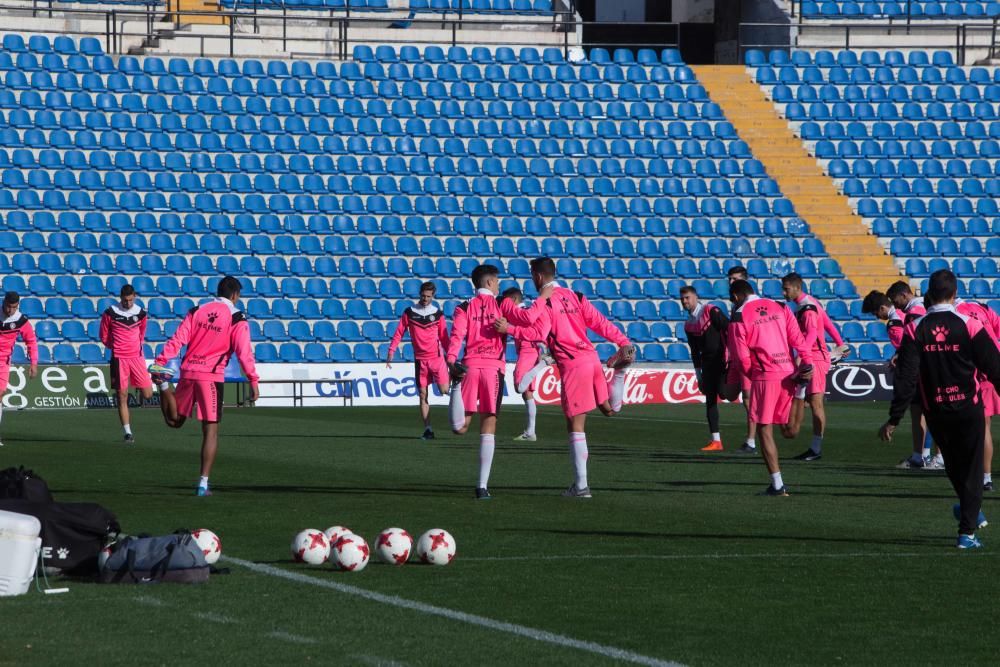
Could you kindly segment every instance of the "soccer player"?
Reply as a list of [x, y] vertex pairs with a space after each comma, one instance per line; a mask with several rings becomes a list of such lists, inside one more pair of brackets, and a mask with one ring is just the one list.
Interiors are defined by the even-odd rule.
[[[753, 454], [757, 453], [756, 444], [756, 425], [750, 417], [750, 379], [745, 376], [738, 376], [727, 372], [730, 382], [735, 381], [735, 386], [726, 387], [723, 391], [723, 397], [734, 402], [742, 394], [744, 408], [747, 414], [747, 433], [744, 443], [738, 451], [744, 454]], [[730, 285], [739, 280], [748, 281], [748, 273], [746, 268], [741, 265], [737, 265], [730, 268], [726, 274]], [[735, 363], [733, 358], [729, 355], [728, 364], [731, 369]]]
[[[772, 481], [762, 495], [788, 496], [780, 470], [773, 426], [787, 423], [791, 404], [797, 381], [810, 379], [812, 372], [813, 351], [807, 347], [794, 317], [787, 308], [769, 299], [758, 297], [748, 281], [738, 280], [730, 285], [730, 297], [735, 307], [729, 327], [729, 342], [731, 357], [730, 376], [747, 376], [751, 379], [750, 400], [750, 417], [756, 425], [766, 465]], [[792, 355], [793, 350], [798, 354], [800, 363], [797, 370]]]
[[[222, 416], [225, 369], [232, 355], [236, 355], [243, 372], [250, 383], [250, 401], [256, 401], [259, 396], [258, 381], [247, 319], [243, 312], [236, 308], [241, 292], [240, 280], [226, 275], [218, 284], [216, 299], [191, 309], [149, 369], [153, 381], [159, 385], [161, 409], [166, 423], [171, 428], [181, 428], [188, 417], [197, 417], [202, 423], [201, 475], [196, 490], [197, 496], [211, 496], [209, 478], [217, 451], [219, 426]], [[164, 365], [177, 355], [185, 345], [186, 351], [180, 366], [181, 376], [175, 391], [168, 381], [174, 372]]]
[[[540, 295], [529, 311], [538, 310], [538, 321], [531, 327], [535, 330], [526, 336], [542, 335], [560, 373], [562, 387], [561, 402], [569, 435], [569, 446], [575, 473], [575, 482], [562, 494], [566, 497], [592, 498], [587, 476], [588, 449], [585, 430], [587, 413], [597, 408], [608, 417], [622, 410], [626, 369], [634, 361], [635, 349], [626, 336], [610, 322], [581, 294], [558, 285], [554, 260], [542, 256], [530, 262], [532, 280]], [[587, 335], [588, 329], [617, 345], [618, 349], [606, 363], [614, 370], [610, 383], [605, 376], [603, 365]], [[495, 324], [498, 330], [517, 336], [522, 334], [520, 327], [501, 320]]]
[[[513, 439], [517, 441], [529, 441], [533, 442], [537, 440], [536, 429], [537, 406], [534, 399], [533, 382], [538, 372], [546, 367], [551, 360], [541, 341], [531, 340], [522, 335], [514, 336], [517, 356], [514, 372], [514, 380], [516, 389], [522, 396], [526, 410], [526, 422], [524, 431]], [[501, 300], [510, 300], [515, 304], [524, 308], [522, 290], [513, 286], [502, 293]]]
[[116, 393], [118, 412], [126, 443], [133, 444], [135, 440], [130, 425], [130, 417], [128, 405], [128, 390], [130, 385], [140, 390], [143, 399], [150, 400], [153, 394], [151, 378], [147, 370], [143, 347], [147, 324], [147, 312], [136, 303], [136, 293], [131, 284], [124, 284], [120, 291], [120, 302], [108, 307], [101, 316], [99, 335], [101, 341], [111, 352], [110, 375], [112, 388]]
[[[34, 378], [37, 374], [38, 354], [37, 339], [30, 321], [19, 311], [20, 295], [12, 290], [5, 293], [2, 307], [3, 315], [3, 320], [0, 324], [0, 419], [2, 419], [2, 397], [8, 387], [11, 360], [15, 344], [20, 338], [24, 343], [28, 351], [29, 365], [28, 378]], [[3, 446], [2, 440], [0, 446]]]
[[961, 315], [954, 306], [958, 282], [951, 271], [944, 269], [933, 273], [929, 279], [928, 300], [932, 304], [927, 313], [916, 320], [911, 335], [904, 336], [898, 353], [893, 396], [888, 420], [879, 431], [880, 438], [889, 442], [907, 408], [914, 399], [921, 401], [930, 431], [944, 456], [946, 473], [959, 499], [957, 516], [959, 520], [957, 545], [959, 549], [981, 548], [982, 544], [975, 536], [976, 529], [987, 523], [981, 510], [985, 419], [976, 375], [981, 372], [996, 387], [1000, 381], [1000, 354], [996, 342], [977, 319]]
[[699, 299], [697, 291], [692, 285], [681, 287], [680, 294], [681, 305], [689, 313], [684, 328], [691, 355], [699, 390], [706, 397], [706, 412], [711, 440], [701, 451], [723, 451], [723, 446], [719, 426], [718, 398], [725, 379], [726, 349], [726, 331], [730, 322], [719, 308], [709, 303], [702, 303]]
[[[913, 295], [907, 283], [899, 280], [889, 288], [888, 294], [873, 290], [862, 301], [862, 312], [873, 315], [879, 319], [885, 321], [889, 340], [897, 354], [905, 334], [906, 327], [925, 313], [925, 308]], [[912, 454], [895, 467], [902, 469], [923, 469], [932, 467], [933, 460], [930, 456], [929, 434], [923, 417], [921, 404], [916, 400], [910, 407], [911, 413], [911, 426]], [[897, 358], [895, 354], [889, 363], [891, 368], [895, 368]]]
[[428, 395], [430, 384], [435, 384], [442, 395], [448, 392], [448, 370], [442, 350], [447, 348], [449, 338], [447, 330], [446, 319], [442, 310], [432, 303], [437, 289], [432, 281], [421, 284], [419, 302], [405, 310], [389, 345], [385, 367], [391, 368], [392, 358], [405, 332], [409, 332], [414, 352], [414, 371], [419, 394], [420, 411], [424, 426], [424, 432], [420, 439], [427, 440], [435, 438], [431, 425]]
[[[518, 308], [511, 300], [497, 300], [500, 283], [496, 266], [486, 264], [475, 267], [470, 276], [476, 291], [474, 298], [457, 306], [453, 316], [452, 329], [446, 357], [453, 381], [450, 393], [449, 409], [453, 433], [466, 434], [475, 413], [480, 417], [480, 464], [478, 484], [475, 491], [476, 499], [490, 500], [488, 485], [495, 448], [496, 422], [504, 391], [506, 344], [506, 333], [497, 331], [493, 323], [506, 317], [525, 325], [531, 325], [537, 315], [529, 315], [530, 310]], [[465, 344], [462, 362], [458, 362], [458, 355]]]
[[[1000, 414], [1000, 398], [995, 387], [984, 374], [979, 374], [980, 399], [984, 407], [985, 418], [984, 441], [984, 462], [983, 491], [988, 492], [994, 491], [991, 470], [993, 453], [992, 424], [992, 416]], [[1000, 346], [1000, 316], [990, 308], [979, 303], [966, 301], [956, 298], [955, 305], [957, 312], [965, 316], [977, 319], [992, 339]]]
[[831, 357], [826, 345], [824, 321], [829, 321], [825, 311], [817, 300], [805, 293], [802, 277], [793, 271], [782, 278], [783, 298], [798, 305], [795, 316], [804, 338], [805, 344], [812, 352], [814, 372], [810, 380], [797, 386], [788, 426], [782, 429], [785, 438], [794, 438], [798, 433], [804, 418], [805, 406], [808, 401], [812, 416], [813, 436], [810, 448], [793, 458], [804, 461], [814, 461], [822, 458], [822, 446], [826, 423], [824, 403], [827, 375], [831, 366]]

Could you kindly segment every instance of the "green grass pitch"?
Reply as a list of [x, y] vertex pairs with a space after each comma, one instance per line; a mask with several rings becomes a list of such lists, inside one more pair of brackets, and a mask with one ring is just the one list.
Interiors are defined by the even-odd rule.
[[[211, 499], [194, 497], [200, 432], [195, 424], [171, 432], [152, 409], [135, 413], [136, 446], [125, 446], [112, 411], [5, 413], [0, 467], [22, 464], [44, 475], [59, 500], [99, 501], [117, 513], [126, 533], [155, 533], [206, 526], [222, 536], [224, 555], [307, 576], [296, 581], [235, 564], [205, 586], [107, 586], [74, 582], [66, 595], [31, 594], [0, 600], [0, 664], [161, 664], [608, 665], [621, 661], [593, 646], [622, 650], [646, 659], [690, 665], [996, 664], [999, 648], [1000, 543], [985, 529], [982, 553], [960, 553], [954, 547], [953, 495], [943, 473], [894, 470], [909, 449], [907, 423], [891, 446], [875, 440], [885, 406], [834, 404], [822, 462], [782, 462], [789, 498], [758, 497], [769, 481], [761, 460], [734, 454], [742, 435], [742, 409], [733, 405], [722, 408], [725, 453], [700, 453], [707, 438], [701, 406], [628, 407], [620, 419], [589, 419], [591, 500], [568, 500], [558, 495], [572, 480], [562, 417], [554, 408], [540, 409], [538, 443], [514, 443], [524, 412], [513, 406], [501, 416], [489, 503], [474, 501], [478, 437], [447, 435], [445, 410], [433, 411], [439, 439], [422, 443], [416, 408], [290, 409], [229, 410], [224, 422]], [[454, 534], [459, 553], [450, 567], [371, 565], [354, 574], [294, 564], [289, 555], [290, 539], [299, 529], [344, 524], [371, 541], [383, 527], [400, 526], [415, 535], [436, 526]], [[363, 597], [359, 592], [373, 592], [544, 633], [549, 640]], [[806, 434], [781, 446], [784, 458], [806, 449]], [[1000, 515], [995, 496], [983, 503], [987, 516]]]

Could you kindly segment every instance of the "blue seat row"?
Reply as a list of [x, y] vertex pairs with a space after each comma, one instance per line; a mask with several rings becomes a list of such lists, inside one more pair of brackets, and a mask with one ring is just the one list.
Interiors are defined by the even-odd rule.
[[908, 65], [915, 67], [950, 67], [955, 64], [952, 53], [948, 51], [940, 51], [928, 52], [924, 50], [913, 50], [906, 54], [897, 50], [878, 51], [870, 50], [848, 50], [833, 52], [825, 50], [809, 51], [797, 51], [773, 50], [765, 54], [759, 49], [749, 49], [745, 55], [745, 62], [748, 66], [757, 67], [767, 64], [782, 66], [790, 64], [799, 67], [805, 67], [813, 64], [819, 67], [829, 68], [839, 65], [845, 67], [853, 67], [860, 65], [867, 67], [875, 67], [882, 65], [899, 68]]
[[875, 2], [871, 0], [861, 3], [850, 0], [839, 2], [830, 1], [820, 2], [804, 0], [801, 6], [802, 16], [810, 18], [837, 19], [855, 19], [860, 17], [881, 18], [897, 18], [906, 17], [920, 19], [962, 19], [1000, 16], [1000, 3], [996, 2], [985, 3], [948, 1], [943, 3], [934, 1], [896, 2]]
[[42, 55], [52, 53], [67, 55], [83, 54], [89, 56], [96, 56], [104, 54], [99, 39], [91, 37], [84, 37], [79, 40], [79, 45], [71, 38], [64, 35], [56, 36], [50, 41], [50, 37], [43, 35], [31, 35], [26, 43], [22, 35], [15, 33], [8, 33], [3, 35], [2, 42], [3, 51], [14, 53], [25, 53], [30, 52]]
[[[947, 218], [943, 221], [934, 217], [921, 218], [918, 222], [915, 218], [904, 217], [893, 220], [884, 217], [874, 218], [872, 225], [874, 234], [887, 237], [900, 236], [910, 239], [921, 236], [934, 237], [946, 236], [950, 237], [971, 236], [987, 237], [1000, 235], [1000, 218], [996, 218], [991, 221], [979, 217], [967, 218]], [[993, 239], [988, 239], [986, 243], [991, 255], [1000, 250]]]

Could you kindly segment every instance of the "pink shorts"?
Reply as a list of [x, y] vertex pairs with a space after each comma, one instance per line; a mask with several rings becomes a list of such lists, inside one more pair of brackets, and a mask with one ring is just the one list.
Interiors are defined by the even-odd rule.
[[10, 365], [4, 365], [0, 367], [0, 397], [4, 393], [9, 383]]
[[813, 362], [814, 371], [813, 375], [810, 379], [806, 391], [807, 396], [814, 394], [825, 394], [827, 386], [827, 376], [830, 369], [830, 364], [823, 362]]
[[504, 388], [504, 369], [495, 367], [471, 367], [462, 380], [461, 389], [464, 407], [466, 414], [475, 413], [490, 415], [494, 415], [499, 412]]
[[561, 404], [567, 418], [593, 411], [599, 405], [609, 400], [609, 389], [603, 366], [597, 358], [592, 362], [586, 362], [575, 364], [569, 367], [560, 367], [561, 385]]
[[439, 357], [435, 359], [418, 360], [414, 362], [415, 366], [415, 375], [418, 387], [422, 388], [430, 386], [432, 384], [447, 387], [449, 383], [449, 373], [444, 357]]
[[994, 385], [986, 381], [980, 381], [980, 398], [984, 406], [985, 416], [990, 417], [1000, 415], [1000, 397]]
[[782, 380], [756, 380], [752, 382], [750, 394], [749, 416], [752, 421], [760, 425], [777, 424], [784, 424], [788, 422], [792, 400], [795, 390], [796, 383], [790, 377]]
[[537, 350], [533, 347], [531, 351], [527, 350], [519, 354], [514, 371], [514, 378], [515, 386], [520, 385], [522, 378], [538, 363], [539, 357]]
[[127, 391], [129, 386], [140, 389], [152, 388], [151, 378], [147, 369], [145, 359], [141, 357], [125, 358], [112, 357], [110, 365], [110, 377], [112, 389], [119, 391]]
[[219, 423], [222, 417], [224, 383], [202, 380], [189, 380], [182, 378], [178, 383], [175, 390], [175, 398], [179, 415], [187, 417], [194, 417], [208, 423]]

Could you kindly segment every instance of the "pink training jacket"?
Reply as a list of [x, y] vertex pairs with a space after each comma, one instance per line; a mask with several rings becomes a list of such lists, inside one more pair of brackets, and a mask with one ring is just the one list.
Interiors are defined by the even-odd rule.
[[38, 354], [37, 339], [30, 321], [17, 310], [13, 315], [5, 319], [0, 324], [0, 366], [9, 366], [15, 345], [19, 337], [23, 340], [27, 348], [30, 365], [35, 366], [38, 362]]
[[825, 339], [824, 323], [829, 321], [825, 311], [817, 300], [803, 292], [796, 301], [798, 307], [795, 316], [803, 335], [805, 346], [813, 352], [814, 360], [821, 363], [830, 364], [830, 358]]
[[898, 350], [902, 342], [904, 336], [909, 330], [912, 335], [912, 326], [915, 321], [926, 314], [926, 310], [917, 298], [913, 298], [903, 311], [902, 319], [897, 319], [891, 318], [887, 323], [887, 329], [890, 342], [894, 348]]
[[568, 367], [583, 363], [592, 363], [595, 359], [599, 361], [595, 348], [586, 335], [588, 329], [618, 346], [628, 345], [630, 340], [606, 318], [581, 294], [557, 285], [547, 299], [538, 299], [528, 311], [539, 311], [538, 322], [529, 327], [514, 326], [511, 331], [514, 336], [545, 342], [558, 367]]
[[133, 305], [129, 310], [123, 310], [118, 303], [107, 308], [101, 316], [99, 335], [101, 341], [112, 353], [113, 357], [121, 359], [126, 358], [144, 358], [143, 345], [148, 321], [146, 311], [138, 305]]
[[247, 319], [243, 312], [238, 310], [229, 299], [219, 297], [207, 303], [191, 309], [173, 336], [166, 344], [156, 359], [156, 363], [163, 365], [178, 355], [182, 347], [186, 345], [187, 349], [181, 364], [181, 374], [184, 379], [223, 382], [225, 369], [231, 357], [235, 353], [245, 375], [252, 385], [257, 385], [259, 378], [255, 366]]
[[[834, 344], [838, 346], [843, 346], [844, 342], [840, 334], [832, 320], [824, 309], [820, 309], [823, 316], [825, 332], [829, 335]], [[825, 338], [821, 339], [825, 341]]]
[[[510, 324], [508, 333], [513, 336], [518, 357], [518, 363], [532, 364], [536, 363], [539, 357], [538, 345], [543, 342], [544, 338], [540, 333], [529, 333], [532, 331], [538, 331], [537, 327], [543, 318], [540, 317], [532, 327], [519, 327]], [[520, 304], [521, 309], [526, 307]]]
[[1000, 347], [1000, 316], [991, 308], [980, 303], [971, 301], [967, 301], [960, 299], [956, 299], [955, 304], [955, 308], [957, 312], [967, 317], [973, 318], [979, 321], [987, 332], [992, 340]]
[[807, 347], [799, 326], [789, 309], [769, 299], [751, 295], [743, 305], [734, 312], [729, 331], [731, 358], [736, 362], [730, 364], [730, 383], [738, 383], [740, 374], [747, 376], [752, 380], [782, 380], [794, 373], [796, 368], [792, 353], [794, 349], [803, 364], [813, 364], [815, 352]]
[[494, 322], [502, 317], [515, 324], [530, 325], [538, 316], [536, 311], [520, 308], [509, 299], [498, 302], [497, 297], [488, 290], [480, 289], [474, 298], [457, 306], [454, 312], [450, 340], [447, 347], [447, 361], [450, 365], [455, 362], [464, 342], [465, 346], [463, 361], [467, 366], [479, 368], [488, 367], [503, 368], [505, 363], [507, 334], [499, 334], [494, 327]]
[[441, 309], [433, 305], [421, 308], [417, 303], [405, 310], [390, 342], [387, 356], [391, 360], [402, 339], [405, 332], [409, 332], [416, 360], [426, 360], [437, 359], [442, 356], [442, 349], [447, 350], [449, 339], [445, 315]]

